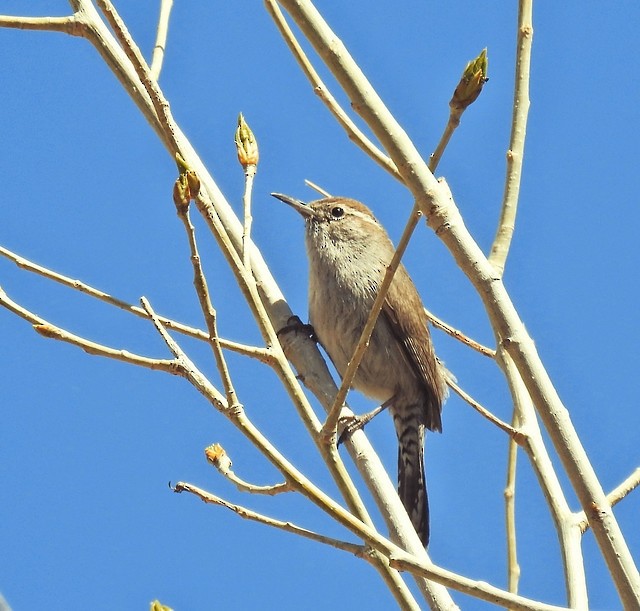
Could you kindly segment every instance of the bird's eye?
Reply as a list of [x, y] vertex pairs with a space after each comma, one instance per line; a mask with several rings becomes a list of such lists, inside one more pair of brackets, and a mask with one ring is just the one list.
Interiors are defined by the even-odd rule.
[[341, 206], [336, 206], [331, 209], [331, 214], [334, 219], [338, 219], [344, 216], [344, 210]]

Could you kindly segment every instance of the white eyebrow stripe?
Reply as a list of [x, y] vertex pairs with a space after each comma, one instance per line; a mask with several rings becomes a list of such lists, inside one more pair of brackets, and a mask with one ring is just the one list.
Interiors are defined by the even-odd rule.
[[352, 215], [361, 219], [369, 223], [376, 225], [378, 225], [377, 221], [372, 217], [368, 214], [366, 214], [358, 210], [352, 209], [350, 211]]

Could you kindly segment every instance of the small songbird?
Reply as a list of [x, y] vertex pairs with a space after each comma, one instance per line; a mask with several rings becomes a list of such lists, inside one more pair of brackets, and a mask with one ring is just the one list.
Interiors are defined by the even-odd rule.
[[[435, 356], [424, 308], [419, 295], [404, 266], [400, 265], [394, 276], [366, 350], [353, 381], [353, 387], [390, 409], [398, 439], [398, 493], [415, 529], [426, 547], [429, 540], [429, 512], [423, 461], [425, 427], [432, 431], [442, 431], [441, 410], [447, 391], [444, 368]], [[307, 251], [309, 262], [309, 318], [317, 337], [341, 376], [352, 357], [394, 251], [393, 245], [386, 232], [367, 207], [358, 201], [340, 197], [325, 198], [307, 204], [285, 195], [272, 192], [273, 196], [295, 208], [305, 218]]]

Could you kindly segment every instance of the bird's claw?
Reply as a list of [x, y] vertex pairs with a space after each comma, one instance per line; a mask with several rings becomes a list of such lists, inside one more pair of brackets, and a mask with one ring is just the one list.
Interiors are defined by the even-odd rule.
[[289, 318], [286, 325], [276, 332], [276, 336], [279, 337], [287, 333], [293, 332], [297, 333], [299, 332], [306, 335], [315, 342], [318, 342], [313, 325], [302, 323], [301, 319], [295, 315]]
[[337, 441], [337, 447], [347, 440], [358, 430], [362, 429], [370, 420], [367, 415], [363, 416], [352, 415], [343, 417], [339, 419], [339, 429], [341, 426], [341, 431]]

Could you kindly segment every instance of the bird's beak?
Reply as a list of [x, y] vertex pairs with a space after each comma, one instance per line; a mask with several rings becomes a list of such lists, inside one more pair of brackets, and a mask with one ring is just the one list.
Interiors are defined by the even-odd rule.
[[314, 216], [314, 212], [309, 206], [300, 200], [291, 197], [283, 194], [277, 193], [271, 193], [272, 196], [289, 205], [300, 213], [304, 217], [306, 218]]

